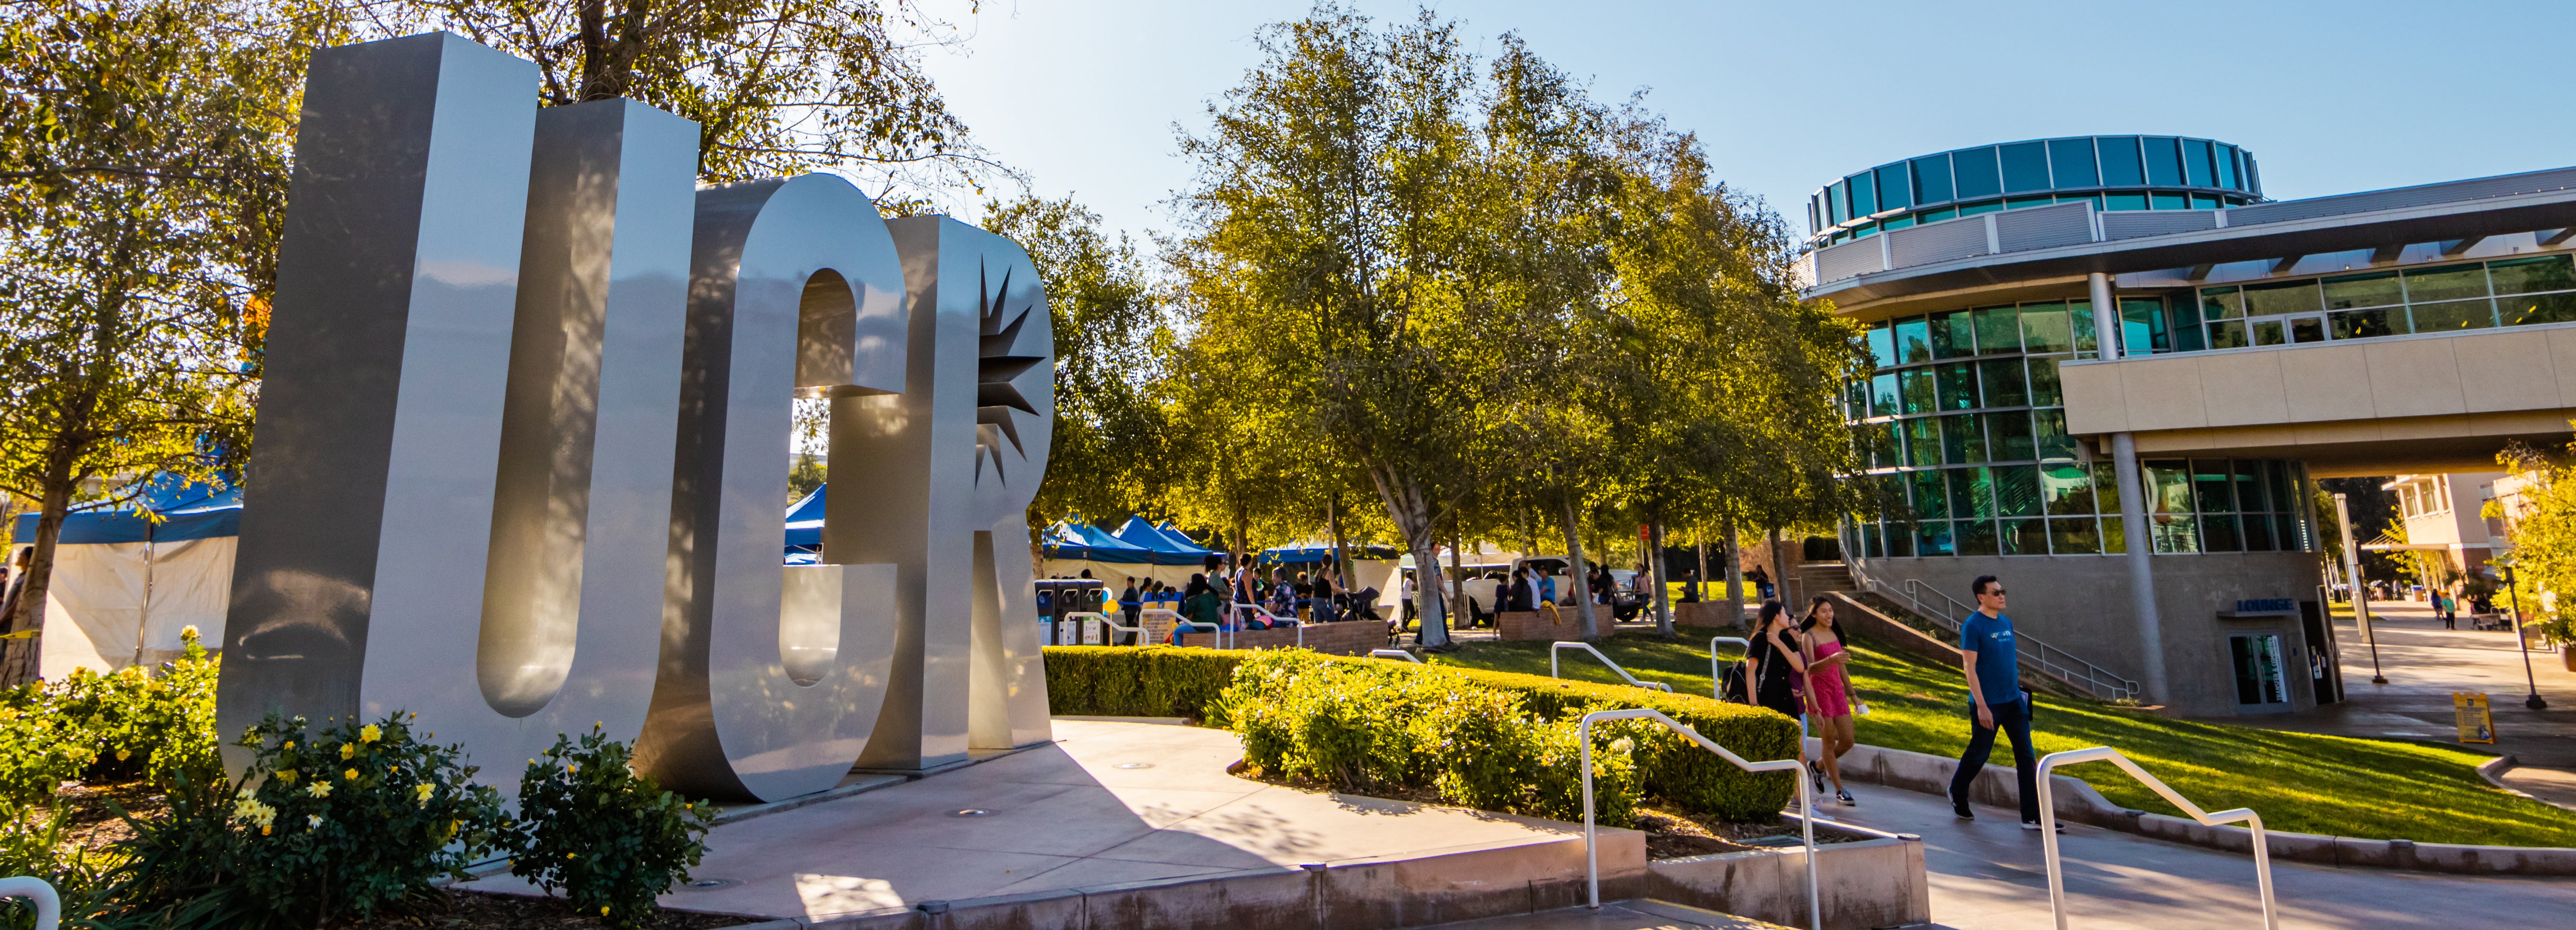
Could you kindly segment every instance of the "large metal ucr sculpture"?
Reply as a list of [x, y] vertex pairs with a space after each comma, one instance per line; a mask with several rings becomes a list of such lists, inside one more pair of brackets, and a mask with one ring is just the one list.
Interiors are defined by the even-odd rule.
[[[693, 190], [697, 124], [624, 99], [538, 110], [535, 65], [442, 32], [324, 50], [314, 56], [304, 103], [219, 692], [219, 726], [231, 734], [275, 711], [323, 720], [414, 711], [426, 730], [465, 744], [495, 786], [515, 788], [515, 762], [595, 723], [637, 744], [639, 763], [668, 785], [697, 795], [772, 800], [830, 788], [854, 765], [917, 770], [1050, 738], [1023, 514], [1045, 469], [1052, 415], [1052, 342], [1047, 301], [1025, 252], [1008, 240], [942, 217], [884, 220], [870, 199], [839, 177], [815, 174]], [[832, 477], [821, 565], [781, 564], [793, 397], [830, 398]]]

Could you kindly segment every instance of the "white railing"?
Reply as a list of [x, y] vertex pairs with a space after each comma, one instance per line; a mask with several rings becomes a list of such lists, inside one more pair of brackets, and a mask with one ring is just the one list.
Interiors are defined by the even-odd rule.
[[2061, 863], [2057, 839], [2050, 773], [2055, 766], [2096, 761], [2110, 761], [2203, 825], [2213, 826], [2240, 821], [2247, 822], [2252, 838], [2252, 852], [2257, 874], [2260, 903], [2265, 930], [2278, 930], [2278, 921], [2270, 869], [2266, 834], [2258, 813], [2246, 807], [2210, 813], [2204, 811], [2110, 746], [2049, 753], [2038, 762], [2036, 779], [2047, 880], [2055, 926], [2060, 930], [2068, 927]]
[[1135, 645], [1148, 645], [1145, 628], [1140, 624], [1132, 626], [1119, 624], [1108, 615], [1100, 612], [1070, 612], [1063, 615], [1063, 619], [1077, 621], [1085, 617], [1097, 619], [1107, 629], [1115, 633], [1126, 633], [1133, 634], [1137, 637]]
[[1284, 623], [1293, 626], [1297, 632], [1296, 643], [1298, 647], [1303, 648], [1303, 635], [1307, 624], [1301, 621], [1279, 617], [1256, 604], [1238, 602], [1232, 605], [1235, 610], [1238, 630], [1245, 625], [1245, 613], [1256, 615], [1271, 628], [1275, 628]]
[[1814, 830], [1813, 800], [1805, 764], [1795, 760], [1775, 760], [1756, 763], [1748, 761], [1658, 711], [1643, 708], [1595, 711], [1583, 715], [1578, 725], [1579, 763], [1581, 770], [1587, 864], [1587, 885], [1590, 907], [1597, 910], [1600, 906], [1591, 748], [1589, 730], [1596, 720], [1651, 719], [1695, 742], [1748, 773], [1784, 771], [1793, 773], [1798, 795], [1808, 882], [1808, 899], [1811, 930], [1822, 930]]
[[[2102, 700], [2134, 699], [2142, 693], [2142, 685], [2017, 630], [2016, 653], [2020, 666], [2084, 690]], [[1955, 636], [1960, 632], [1957, 619], [1975, 609], [1919, 579], [1905, 579], [1901, 588], [1870, 578], [1855, 569], [1853, 574], [1864, 590], [1907, 603], [1914, 613]], [[1926, 601], [1926, 596], [1938, 600], [1938, 605]]]
[[1400, 649], [1373, 649], [1369, 656], [1373, 658], [1384, 658], [1399, 659], [1421, 665], [1421, 660], [1411, 653]]
[[1550, 659], [1552, 678], [1559, 677], [1558, 655], [1561, 650], [1569, 647], [1582, 649], [1623, 678], [1632, 686], [1655, 689], [1670, 693], [1672, 688], [1662, 683], [1643, 682], [1635, 678], [1588, 643], [1573, 641], [1560, 641], [1551, 644]]
[[1174, 629], [1185, 629], [1192, 632], [1205, 632], [1215, 634], [1218, 645], [1214, 648], [1225, 649], [1233, 648], [1231, 632], [1225, 629], [1222, 625], [1184, 619], [1177, 611], [1155, 608], [1140, 611], [1140, 617], [1146, 615], [1160, 615], [1170, 617], [1175, 621]]
[[[1750, 643], [1747, 639], [1736, 637], [1718, 636], [1711, 639], [1709, 649], [1711, 653], [1712, 681], [1713, 698], [1724, 701], [1722, 666], [1721, 661], [1717, 655], [1717, 648], [1720, 643], [1733, 643], [1749, 652]], [[1752, 683], [1747, 681], [1748, 690], [1752, 688]]]
[[57, 930], [60, 914], [60, 901], [55, 889], [47, 882], [36, 877], [21, 876], [0, 879], [0, 898], [23, 897], [31, 899], [35, 907], [36, 913], [35, 930]]

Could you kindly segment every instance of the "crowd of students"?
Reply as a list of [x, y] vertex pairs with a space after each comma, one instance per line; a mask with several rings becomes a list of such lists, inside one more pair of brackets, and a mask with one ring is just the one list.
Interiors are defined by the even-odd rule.
[[[1375, 588], [1351, 589], [1332, 566], [1292, 573], [1285, 567], [1273, 566], [1265, 575], [1259, 567], [1210, 556], [1204, 572], [1194, 573], [1180, 590], [1158, 579], [1127, 577], [1117, 600], [1129, 626], [1136, 625], [1149, 607], [1176, 611], [1184, 621], [1230, 631], [1289, 628], [1297, 624], [1354, 621], [1386, 622], [1374, 605], [1379, 593]], [[1176, 627], [1171, 638], [1176, 644], [1182, 630]]]

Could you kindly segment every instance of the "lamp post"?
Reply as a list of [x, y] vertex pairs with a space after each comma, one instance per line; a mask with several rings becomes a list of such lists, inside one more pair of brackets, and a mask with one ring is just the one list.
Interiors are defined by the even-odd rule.
[[2357, 543], [2349, 517], [2346, 495], [2338, 492], [2334, 497], [2341, 530], [2343, 555], [2346, 564], [2347, 584], [2355, 609], [2356, 621], [2371, 651], [2374, 669], [2372, 683], [2383, 685], [2388, 683], [2382, 672], [2367, 604], [2367, 595], [2358, 566]]
[[2520, 613], [2518, 601], [2518, 593], [2513, 586], [2515, 574], [2512, 565], [2501, 565], [2497, 567], [2497, 576], [2507, 587], [2513, 611], [2513, 629], [2526, 671], [2527, 686], [2529, 691], [2525, 707], [2534, 710], [2546, 709], [2547, 703], [2536, 691], [2536, 682], [2531, 668], [2527, 643], [2520, 625]]

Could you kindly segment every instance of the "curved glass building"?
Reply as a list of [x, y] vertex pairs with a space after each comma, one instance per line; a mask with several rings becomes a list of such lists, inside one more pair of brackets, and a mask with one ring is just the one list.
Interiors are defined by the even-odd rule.
[[1868, 480], [1880, 506], [1845, 523], [1844, 558], [1867, 587], [1928, 611], [1965, 611], [1972, 578], [1994, 574], [2009, 587], [2023, 652], [2084, 673], [2096, 695], [2137, 698], [2187, 714], [2269, 713], [2338, 701], [2343, 679], [2323, 596], [2339, 574], [2340, 553], [2319, 553], [2320, 525], [2338, 519], [2314, 478], [2416, 474], [2474, 489], [2509, 443], [2563, 447], [2576, 414], [2576, 167], [2286, 201], [2266, 200], [2254, 156], [2238, 145], [2206, 139], [2143, 135], [2051, 138], [1982, 146], [1895, 161], [1824, 184], [1811, 199], [1804, 293], [1864, 327], [1877, 370], [1843, 389], [1847, 416], [1863, 425]]
[[2239, 146], [2207, 139], [2161, 136], [2088, 136], [2023, 141], [1961, 149], [1903, 160], [1845, 176], [1813, 192], [1809, 202], [1810, 245], [1831, 245], [1889, 230], [1987, 212], [2083, 201], [2105, 211], [2214, 209], [2245, 205], [2263, 200], [2254, 156]]

